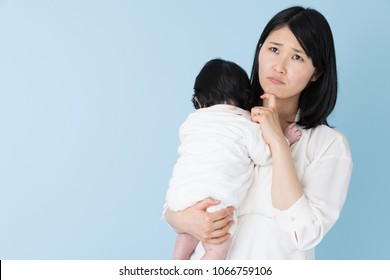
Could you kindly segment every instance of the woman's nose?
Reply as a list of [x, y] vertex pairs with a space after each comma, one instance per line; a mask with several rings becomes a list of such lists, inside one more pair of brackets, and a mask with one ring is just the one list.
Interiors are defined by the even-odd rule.
[[286, 67], [286, 63], [284, 59], [281, 59], [276, 62], [275, 63], [273, 69], [276, 72], [280, 74], [285, 74], [287, 72]]

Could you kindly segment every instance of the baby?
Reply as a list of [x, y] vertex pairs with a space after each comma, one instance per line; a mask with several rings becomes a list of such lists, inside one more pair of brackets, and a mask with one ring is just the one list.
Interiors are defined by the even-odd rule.
[[[207, 197], [211, 197], [222, 201], [219, 205], [208, 208], [209, 213], [231, 206], [237, 208], [244, 199], [252, 180], [254, 165], [262, 166], [271, 164], [271, 156], [269, 148], [262, 137], [259, 124], [251, 121], [249, 110], [254, 106], [255, 98], [250, 89], [250, 81], [245, 71], [235, 63], [219, 59], [215, 59], [206, 63], [196, 78], [194, 88], [193, 103], [197, 110], [190, 114], [180, 129], [180, 138], [181, 144], [178, 150], [180, 156], [175, 164], [166, 197], [167, 207], [173, 211], [180, 211]], [[178, 234], [174, 251], [174, 259], [189, 259], [199, 240], [189, 234]], [[231, 238], [220, 244], [213, 244], [203, 243], [205, 253], [202, 259], [225, 259], [229, 251], [231, 243]], [[294, 122], [285, 130], [285, 137], [291, 145], [300, 139], [301, 133]], [[234, 224], [229, 232], [233, 235], [236, 228]]]

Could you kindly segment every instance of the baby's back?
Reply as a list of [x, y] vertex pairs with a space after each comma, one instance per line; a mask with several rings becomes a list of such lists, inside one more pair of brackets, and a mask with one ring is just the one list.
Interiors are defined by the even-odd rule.
[[261, 138], [258, 125], [250, 121], [249, 112], [230, 105], [216, 105], [211, 107], [198, 110], [190, 115], [181, 127], [180, 132], [181, 145], [178, 150], [180, 156], [174, 168], [167, 195], [167, 202], [170, 208], [175, 211], [185, 208], [209, 196], [224, 201], [226, 205], [236, 205], [242, 201], [251, 182], [254, 164], [251, 158], [256, 150], [256, 160], [258, 164], [267, 164], [270, 158], [268, 147]]

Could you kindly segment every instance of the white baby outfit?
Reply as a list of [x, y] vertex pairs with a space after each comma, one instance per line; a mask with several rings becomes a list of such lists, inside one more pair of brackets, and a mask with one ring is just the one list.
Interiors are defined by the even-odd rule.
[[221, 200], [221, 204], [209, 208], [208, 211], [214, 211], [231, 206], [238, 207], [243, 201], [248, 189], [252, 184], [255, 165], [271, 165], [271, 160], [269, 147], [264, 141], [258, 124], [251, 121], [249, 112], [233, 105], [215, 105], [210, 107], [199, 109], [189, 115], [187, 119], [180, 128], [180, 138], [181, 144], [178, 150], [180, 156], [175, 164], [166, 197], [167, 207], [174, 211], [178, 211], [186, 208], [207, 197]]

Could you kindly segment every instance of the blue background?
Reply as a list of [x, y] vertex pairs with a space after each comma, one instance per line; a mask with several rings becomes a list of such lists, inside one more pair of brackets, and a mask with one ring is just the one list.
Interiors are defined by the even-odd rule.
[[0, 6], [0, 259], [170, 259], [175, 234], [160, 217], [167, 184], [177, 157], [178, 131], [180, 124], [193, 109], [190, 101], [195, 76], [208, 59], [219, 57], [237, 62], [249, 72], [258, 38], [267, 21], [278, 11], [295, 4], [316, 8], [326, 16], [334, 32], [339, 72], [339, 101], [329, 122], [348, 137], [354, 160], [354, 169], [348, 197], [339, 221], [318, 247], [317, 259], [390, 259], [389, 184], [389, 130], [390, 0], [364, 1], [211, 1], [201, 0], [179, 1], [37, 0], [2, 0]]

